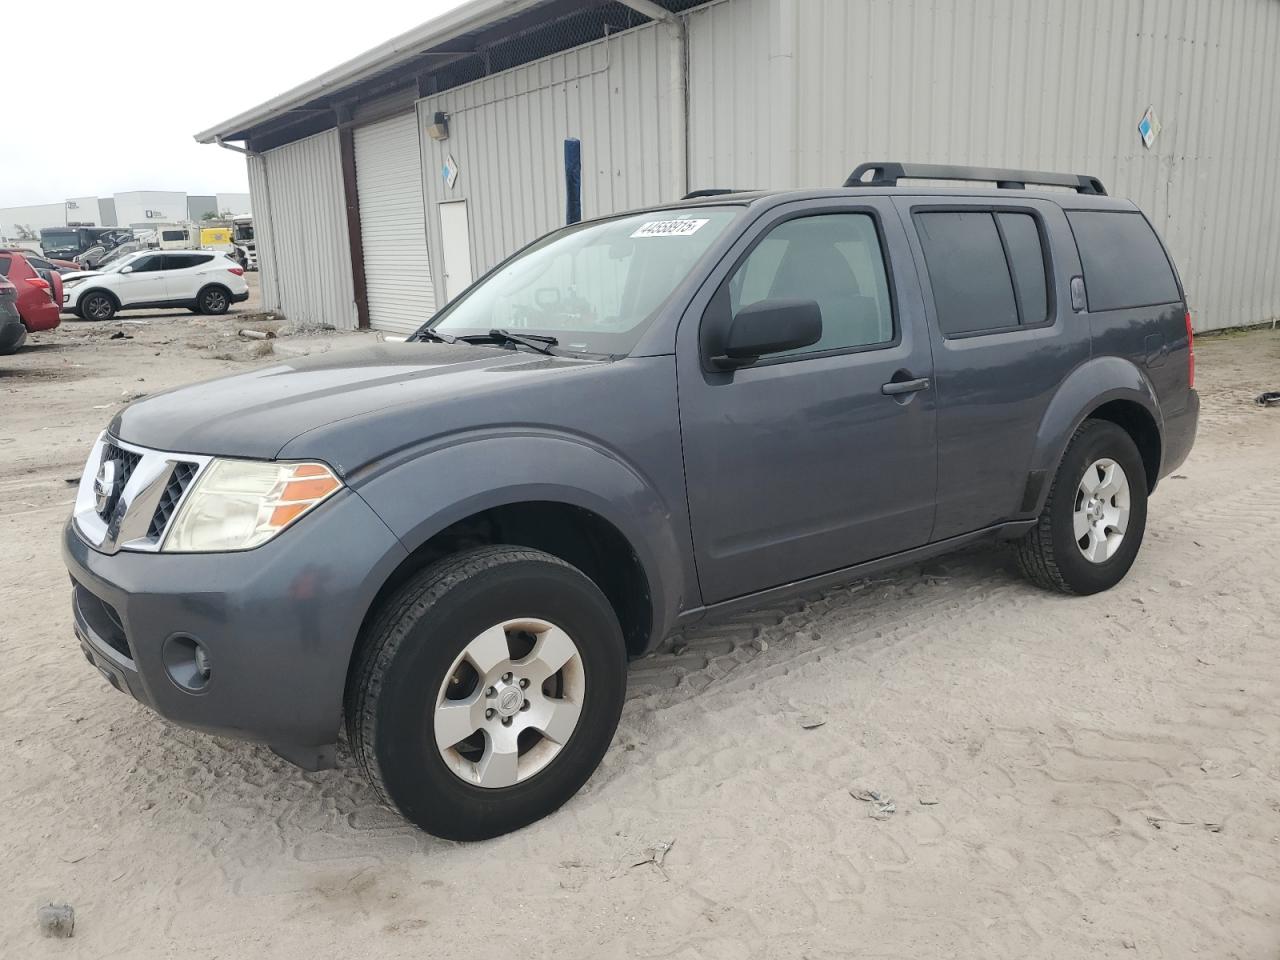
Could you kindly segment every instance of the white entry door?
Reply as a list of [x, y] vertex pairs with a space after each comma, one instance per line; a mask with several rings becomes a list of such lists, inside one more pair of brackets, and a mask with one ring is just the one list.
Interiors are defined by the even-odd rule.
[[398, 334], [412, 333], [435, 312], [435, 299], [428, 260], [419, 140], [414, 113], [407, 114], [354, 129], [356, 176], [371, 328]]
[[458, 200], [439, 204], [441, 231], [441, 240], [446, 300], [451, 301], [463, 292], [472, 282], [472, 274], [467, 204], [466, 200]]

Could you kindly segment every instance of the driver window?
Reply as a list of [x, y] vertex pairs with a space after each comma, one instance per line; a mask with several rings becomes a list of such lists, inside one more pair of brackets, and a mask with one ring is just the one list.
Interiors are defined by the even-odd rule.
[[773, 229], [754, 249], [733, 275], [729, 284], [731, 310], [735, 315], [741, 308], [765, 299], [800, 299], [817, 301], [822, 313], [823, 333], [820, 342], [793, 352], [797, 354], [871, 346], [893, 341], [894, 327], [885, 265], [874, 221], [868, 213], [818, 215], [785, 221]]
[[161, 269], [163, 259], [161, 255], [150, 255], [152, 256], [143, 257], [132, 263], [134, 273], [158, 271]]

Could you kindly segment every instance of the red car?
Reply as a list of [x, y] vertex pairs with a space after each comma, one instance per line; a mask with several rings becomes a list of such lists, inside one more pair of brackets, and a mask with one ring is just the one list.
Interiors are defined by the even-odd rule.
[[27, 332], [33, 332], [52, 329], [59, 325], [63, 292], [61, 275], [57, 271], [36, 269], [28, 260], [25, 254], [14, 250], [0, 252], [0, 276], [7, 278], [17, 290], [17, 308]]

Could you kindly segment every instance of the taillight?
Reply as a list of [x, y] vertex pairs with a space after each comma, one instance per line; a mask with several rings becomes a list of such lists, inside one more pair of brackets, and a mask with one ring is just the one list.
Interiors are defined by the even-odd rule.
[[237, 276], [244, 276], [244, 269], [238, 266], [233, 266], [227, 268], [230, 273]]
[[1195, 383], [1195, 374], [1194, 335], [1191, 314], [1189, 310], [1185, 314], [1186, 331], [1188, 342], [1188, 371], [1189, 387], [1194, 389]]

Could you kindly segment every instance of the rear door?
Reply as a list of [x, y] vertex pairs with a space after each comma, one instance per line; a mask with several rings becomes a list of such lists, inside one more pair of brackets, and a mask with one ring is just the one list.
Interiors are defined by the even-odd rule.
[[938, 506], [934, 541], [986, 528], [1024, 513], [1036, 479], [1029, 475], [1037, 431], [1051, 398], [1067, 375], [1090, 356], [1088, 319], [1072, 311], [1069, 284], [1080, 268], [1066, 219], [1057, 204], [1031, 198], [921, 198], [901, 197], [894, 200], [909, 227], [930, 319], [938, 409]]
[[166, 299], [173, 301], [194, 300], [204, 280], [208, 265], [214, 258], [214, 254], [188, 253], [169, 253], [165, 255], [164, 275], [166, 283]]
[[[935, 419], [930, 351], [917, 284], [903, 227], [886, 197], [801, 201], [772, 209], [746, 231], [691, 304], [676, 338], [682, 440], [695, 553], [704, 602], [713, 603], [835, 570], [926, 543], [932, 526], [936, 477]], [[699, 332], [704, 324], [721, 323], [742, 307], [763, 299], [816, 299], [823, 313], [823, 336], [819, 343], [730, 372], [714, 370], [702, 354]], [[910, 392], [885, 394], [885, 384], [916, 381]]]

